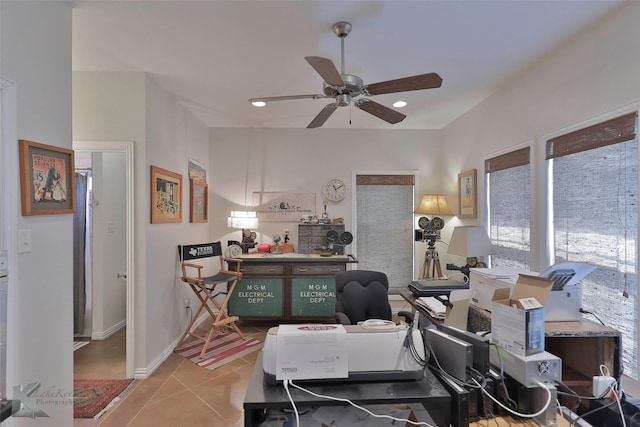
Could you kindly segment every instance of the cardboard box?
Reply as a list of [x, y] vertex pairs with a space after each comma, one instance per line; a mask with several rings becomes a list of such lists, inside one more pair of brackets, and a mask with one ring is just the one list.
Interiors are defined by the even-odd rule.
[[490, 311], [494, 295], [494, 291], [498, 289], [505, 288], [513, 289], [520, 274], [527, 274], [534, 275], [538, 274], [526, 270], [509, 267], [497, 267], [495, 268], [471, 268], [469, 278], [469, 287], [471, 291], [471, 303], [485, 310]]
[[498, 346], [517, 355], [526, 356], [544, 351], [545, 322], [544, 315], [544, 308], [553, 284], [552, 280], [533, 275], [520, 274], [513, 290], [509, 292], [509, 288], [503, 288], [495, 291], [492, 303], [491, 330], [492, 342]]

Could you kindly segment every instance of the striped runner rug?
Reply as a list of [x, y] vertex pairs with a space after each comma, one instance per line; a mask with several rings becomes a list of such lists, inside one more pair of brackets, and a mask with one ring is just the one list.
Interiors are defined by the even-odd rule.
[[203, 358], [199, 358], [204, 342], [199, 340], [193, 340], [186, 342], [181, 346], [174, 350], [177, 354], [204, 368], [211, 370], [251, 353], [261, 349], [263, 344], [260, 340], [250, 337], [243, 339], [235, 332], [226, 332], [222, 334], [214, 336], [208, 345], [207, 350]]

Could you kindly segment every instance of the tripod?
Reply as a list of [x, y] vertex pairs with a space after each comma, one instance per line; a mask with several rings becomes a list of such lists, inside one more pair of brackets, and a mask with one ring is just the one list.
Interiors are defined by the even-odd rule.
[[442, 276], [442, 272], [438, 253], [435, 248], [435, 238], [429, 238], [428, 242], [428, 246], [425, 254], [425, 258], [423, 263], [422, 272], [420, 279], [438, 279]]

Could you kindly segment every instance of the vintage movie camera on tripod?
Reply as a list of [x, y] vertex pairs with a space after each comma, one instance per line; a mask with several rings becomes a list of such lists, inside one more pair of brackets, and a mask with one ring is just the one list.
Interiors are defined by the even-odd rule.
[[427, 242], [427, 247], [421, 275], [420, 279], [430, 278], [437, 279], [443, 276], [439, 260], [439, 256], [435, 248], [436, 241], [440, 239], [440, 232], [444, 227], [444, 221], [442, 218], [435, 216], [430, 221], [428, 217], [424, 216], [419, 218], [418, 223], [419, 229], [416, 229], [414, 237], [415, 241]]

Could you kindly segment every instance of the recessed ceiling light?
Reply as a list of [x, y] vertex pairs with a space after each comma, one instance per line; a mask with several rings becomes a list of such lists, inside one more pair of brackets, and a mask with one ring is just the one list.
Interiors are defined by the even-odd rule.
[[396, 101], [393, 105], [394, 107], [399, 108], [405, 107], [407, 104], [407, 102], [403, 101]]
[[258, 107], [262, 107], [266, 106], [266, 102], [262, 101], [253, 101], [252, 104], [253, 106]]

